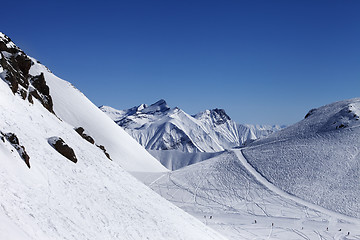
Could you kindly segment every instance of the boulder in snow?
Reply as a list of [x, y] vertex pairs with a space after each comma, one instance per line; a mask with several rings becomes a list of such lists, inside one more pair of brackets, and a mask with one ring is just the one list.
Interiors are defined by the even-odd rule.
[[60, 137], [52, 137], [48, 139], [48, 143], [58, 152], [65, 157], [76, 164], [77, 160], [75, 153], [72, 148], [67, 145]]

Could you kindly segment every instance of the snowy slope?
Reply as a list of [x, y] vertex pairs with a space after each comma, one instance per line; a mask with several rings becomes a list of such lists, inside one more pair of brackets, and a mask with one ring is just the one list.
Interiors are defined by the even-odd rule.
[[120, 128], [112, 121], [79, 91], [68, 82], [60, 79], [45, 69], [44, 65], [34, 64], [30, 70], [30, 74], [36, 75], [43, 71], [46, 80], [50, 88], [52, 97], [54, 102], [54, 110], [58, 117], [75, 127], [82, 127], [100, 144], [105, 146], [113, 160], [119, 162], [121, 166], [127, 170], [134, 171], [161, 171], [165, 170], [157, 161], [148, 154], [146, 150], [142, 147], [122, 129]]
[[163, 150], [165, 151], [157, 150], [148, 150], [148, 152], [161, 162], [165, 167], [171, 170], [176, 170], [186, 166], [200, 162], [216, 156], [223, 153], [224, 152], [196, 152], [192, 153], [175, 150]]
[[264, 136], [282, 128], [278, 126], [242, 125], [231, 120], [224, 110], [220, 109], [207, 110], [198, 114], [191, 116], [180, 109], [176, 107], [171, 110], [164, 100], [160, 100], [149, 106], [142, 104], [127, 110], [119, 110], [106, 106], [99, 107], [104, 112], [120, 126], [122, 127], [142, 145], [149, 150], [177, 150], [185, 152], [216, 152], [235, 147]]
[[[0, 177], [0, 223], [0, 239], [71, 239], [75, 240], [82, 239], [224, 239], [220, 235], [162, 198], [140, 183], [122, 168], [140, 171], [165, 171], [163, 167], [129, 136], [110, 120], [77, 90], [68, 83], [52, 75], [46, 68], [23, 53], [4, 35], [0, 33], [1, 68], [0, 73], [0, 155], [1, 162]], [[70, 151], [56, 150], [49, 139], [60, 139], [75, 152], [76, 164], [63, 156]], [[80, 126], [95, 140], [94, 144], [83, 138], [73, 129]], [[111, 157], [112, 161], [107, 158], [102, 149], [95, 145], [103, 145]], [[114, 135], [106, 137], [111, 131]]]
[[254, 142], [244, 149], [244, 154], [252, 166], [256, 169], [271, 182], [280, 188], [303, 199], [322, 206], [328, 209], [356, 217], [360, 217], [360, 207], [359, 203], [360, 193], [360, 156], [359, 152], [360, 146], [360, 123], [359, 119], [360, 107], [360, 99], [356, 98], [327, 105], [310, 111], [303, 120], [266, 138]]
[[231, 239], [281, 239], [285, 240], [294, 239], [360, 239], [360, 220], [347, 217], [306, 202], [294, 196], [287, 194], [268, 182], [247, 163], [240, 150], [232, 150], [200, 163], [194, 164], [175, 171], [162, 174], [134, 174], [162, 196], [193, 215], [197, 217], [209, 226], [217, 230]]

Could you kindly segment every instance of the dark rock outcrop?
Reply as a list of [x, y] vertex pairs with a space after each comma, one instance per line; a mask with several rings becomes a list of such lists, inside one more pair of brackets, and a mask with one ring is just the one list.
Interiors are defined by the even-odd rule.
[[[95, 140], [90, 136], [85, 133], [85, 129], [83, 127], [79, 127], [74, 129], [81, 137], [87, 141], [92, 144], [95, 144]], [[97, 145], [96, 143], [96, 146], [102, 150], [107, 158], [111, 160], [112, 160], [109, 154], [106, 150], [104, 146], [102, 145]]]
[[11, 53], [15, 53], [20, 50], [20, 49], [15, 46], [16, 45], [10, 46], [8, 46], [8, 44], [13, 45], [10, 43], [12, 43], [11, 39], [7, 36], [3, 35], [0, 34], [0, 51], [5, 51]]
[[232, 119], [226, 114], [226, 113], [224, 109], [219, 109], [217, 108], [210, 111], [210, 113], [213, 120], [214, 118], [214, 124], [219, 125], [224, 123]]
[[109, 154], [109, 152], [108, 154], [104, 146], [102, 145], [95, 145], [102, 150], [107, 158], [110, 160], [112, 160]]
[[0, 132], [0, 134], [4, 136], [4, 137], [1, 138], [5, 143], [4, 138], [5, 137], [8, 142], [15, 148], [20, 156], [24, 161], [28, 167], [29, 169], [30, 167], [30, 158], [26, 151], [24, 146], [20, 145], [20, 143], [17, 137], [14, 133], [8, 133], [4, 134]]
[[28, 75], [32, 63], [31, 61], [27, 56], [20, 52], [19, 53], [8, 55], [10, 54], [4, 54], [0, 51], [1, 57], [1, 58], [0, 62], [1, 66], [6, 72], [5, 80], [11, 89], [14, 94], [18, 92], [19, 88], [22, 89], [28, 89], [29, 86]]
[[90, 136], [84, 133], [85, 132], [84, 128], [80, 127], [73, 129], [83, 138], [87, 141], [91, 143], [92, 144], [96, 143], [95, 142], [94, 139]]
[[310, 116], [314, 113], [316, 113], [314, 112], [318, 109], [311, 109], [305, 116], [304, 118], [306, 119], [307, 118]]
[[54, 113], [53, 108], [53, 104], [48, 85], [46, 83], [45, 78], [43, 73], [36, 76], [29, 74], [30, 69], [34, 62], [6, 36], [0, 33], [0, 66], [4, 69], [4, 73], [3, 80], [7, 83], [14, 94], [19, 94], [24, 101], [27, 97], [30, 103], [33, 103], [33, 98], [38, 99], [44, 107], [52, 113]]
[[[52, 99], [50, 95], [50, 90], [46, 83], [45, 78], [43, 73], [39, 74], [41, 75], [33, 76], [31, 77], [30, 82], [35, 89], [32, 89], [29, 94], [30, 97], [30, 95], [34, 97], [39, 100], [44, 107], [49, 111], [53, 113], [54, 113], [53, 108], [53, 104]], [[29, 102], [33, 101], [29, 98]]]
[[58, 152], [65, 157], [76, 164], [77, 160], [74, 150], [70, 147], [59, 137], [52, 137], [48, 139], [48, 143]]

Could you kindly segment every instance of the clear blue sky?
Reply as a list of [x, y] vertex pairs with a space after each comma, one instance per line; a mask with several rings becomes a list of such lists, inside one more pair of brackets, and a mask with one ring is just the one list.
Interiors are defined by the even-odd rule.
[[224, 108], [233, 120], [243, 123], [278, 124], [290, 124], [302, 119], [308, 110], [331, 102], [360, 96], [360, 0], [321, 1], [279, 0], [218, 1], [174, 0], [82, 1], [66, 1], [57, 1], [7, 1], [1, 3], [1, 30], [26, 52], [41, 61], [60, 77], [71, 82], [97, 105], [108, 105], [121, 109], [145, 103], [152, 103], [163, 97], [171, 107], [177, 106], [192, 114], [208, 108]]

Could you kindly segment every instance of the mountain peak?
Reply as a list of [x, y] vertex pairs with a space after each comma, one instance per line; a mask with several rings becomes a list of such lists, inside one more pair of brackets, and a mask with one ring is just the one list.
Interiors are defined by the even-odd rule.
[[4, 34], [5, 33], [0, 32], [0, 51], [4, 51], [12, 53], [14, 53], [20, 50], [12, 41], [9, 37]]
[[167, 107], [167, 104], [165, 100], [163, 99], [161, 99], [156, 102], [150, 105], [151, 106], [162, 106], [166, 105]]
[[226, 113], [224, 109], [214, 108], [216, 109], [206, 110], [195, 115], [194, 118], [199, 119], [199, 120], [207, 118], [212, 120], [215, 123], [213, 124], [220, 125], [232, 119], [226, 114]]
[[146, 105], [148, 104], [143, 104], [139, 105], [136, 109], [137, 111], [141, 111], [149, 106]]
[[54, 114], [52, 98], [50, 95], [50, 89], [46, 82], [45, 76], [42, 71], [33, 71], [31, 74], [30, 70], [35, 64], [35, 60], [29, 57], [18, 47], [13, 43], [9, 37], [2, 33], [0, 33], [0, 79], [7, 83], [13, 93], [19, 95], [23, 100], [27, 99], [29, 103], [33, 104], [35, 99], [39, 100], [42, 105], [50, 112]]
[[[169, 111], [170, 109], [165, 100], [164, 99], [160, 99], [160, 100], [154, 103], [147, 107], [146, 105], [143, 105], [143, 107], [141, 111], [144, 113], [150, 114], [155, 113], [163, 113]], [[139, 107], [142, 106], [141, 104]]]
[[231, 119], [226, 113], [224, 109], [220, 109], [216, 108], [211, 110], [210, 110], [213, 116], [218, 117], [216, 118], [220, 118], [226, 121], [228, 120], [232, 120]]

